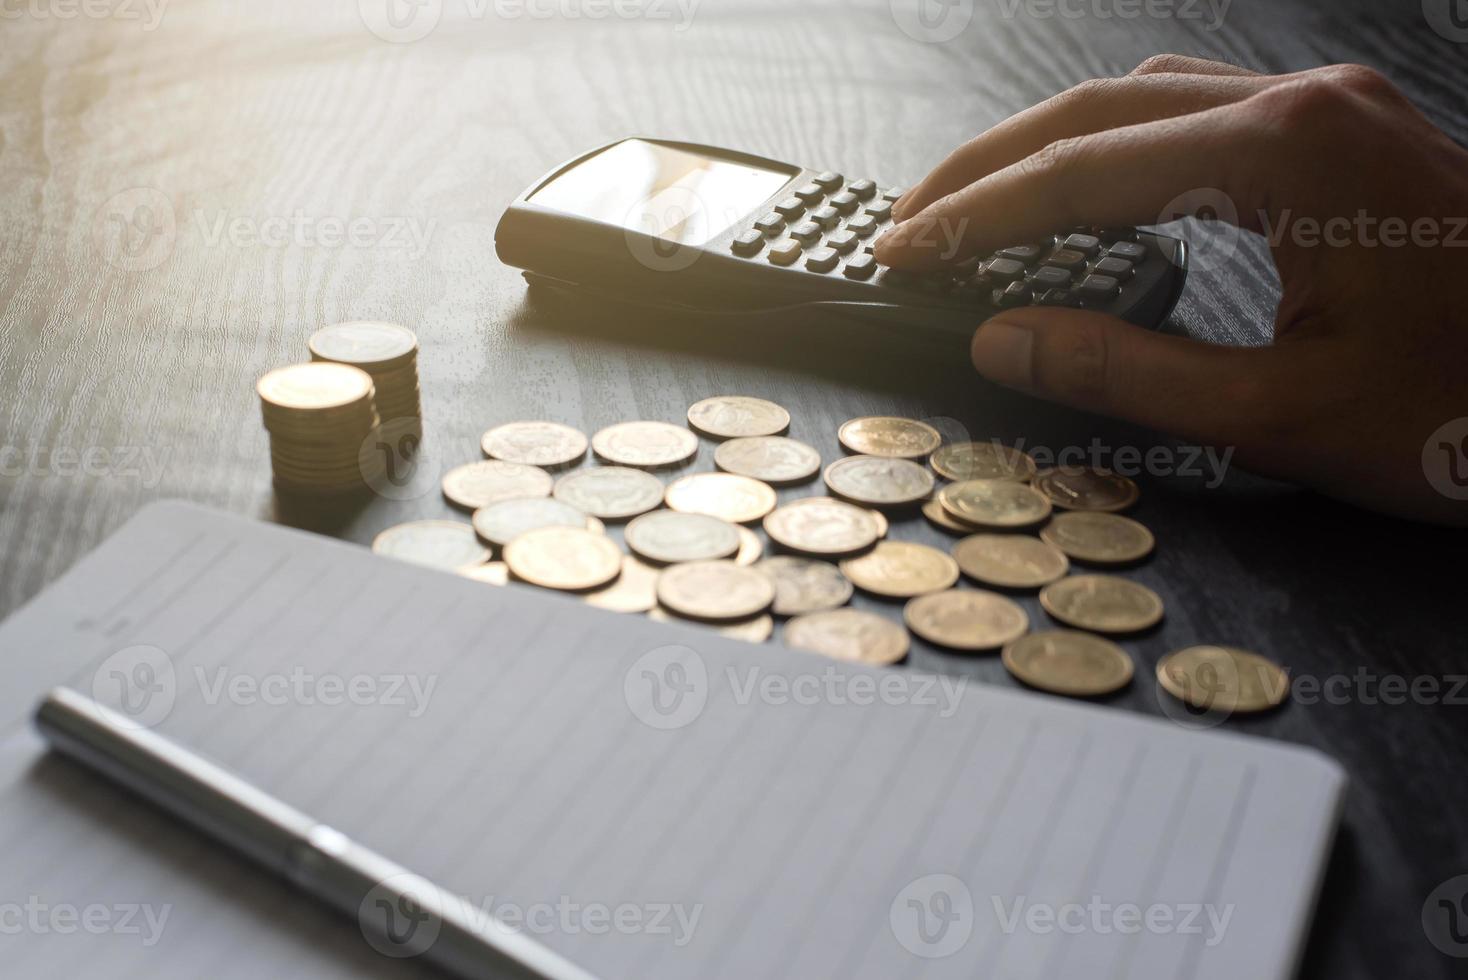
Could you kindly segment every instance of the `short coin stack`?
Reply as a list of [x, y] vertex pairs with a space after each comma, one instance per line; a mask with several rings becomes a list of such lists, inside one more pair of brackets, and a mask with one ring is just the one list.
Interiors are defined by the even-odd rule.
[[275, 484], [280, 490], [312, 494], [335, 494], [358, 490], [372, 478], [376, 457], [362, 454], [361, 449], [378, 424], [371, 376], [356, 367], [332, 363], [305, 363], [277, 369], [266, 374], [257, 384], [265, 427], [270, 434], [271, 456]]
[[421, 403], [417, 364], [418, 343], [414, 332], [396, 324], [372, 321], [352, 321], [324, 327], [313, 333], [308, 342], [313, 361], [333, 362], [355, 366], [371, 374], [375, 387], [375, 403], [382, 424], [395, 423], [421, 427]]

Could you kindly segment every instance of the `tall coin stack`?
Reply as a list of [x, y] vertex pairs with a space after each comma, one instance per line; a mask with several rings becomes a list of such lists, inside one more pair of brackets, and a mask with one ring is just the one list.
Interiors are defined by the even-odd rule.
[[416, 335], [405, 327], [385, 322], [355, 321], [327, 326], [316, 331], [309, 339], [309, 347], [313, 361], [347, 364], [360, 368], [371, 375], [375, 386], [375, 403], [380, 420], [385, 425], [400, 420], [399, 425], [419, 426], [421, 417], [420, 391], [416, 362], [418, 347]]
[[359, 490], [376, 475], [370, 469], [383, 465], [375, 454], [363, 451], [363, 445], [379, 424], [374, 404], [372, 376], [354, 366], [314, 361], [280, 368], [265, 374], [257, 384], [265, 427], [270, 434], [272, 466], [277, 489], [310, 494], [336, 494]]

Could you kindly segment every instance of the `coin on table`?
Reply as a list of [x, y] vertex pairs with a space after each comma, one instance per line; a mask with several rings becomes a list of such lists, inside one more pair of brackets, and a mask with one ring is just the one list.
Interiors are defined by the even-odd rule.
[[480, 565], [461, 567], [455, 570], [462, 576], [487, 584], [498, 586], [508, 585], [509, 568], [504, 562], [492, 561]]
[[837, 608], [846, 605], [853, 593], [852, 583], [830, 562], [787, 556], [776, 556], [757, 563], [755, 569], [769, 576], [775, 586], [775, 597], [772, 612], [778, 616], [794, 616]]
[[958, 579], [959, 567], [952, 557], [933, 547], [904, 541], [883, 541], [865, 555], [840, 562], [840, 571], [857, 587], [874, 594], [894, 598], [909, 598], [949, 589]]
[[1138, 561], [1151, 553], [1155, 545], [1154, 535], [1143, 525], [1132, 519], [1108, 512], [1072, 511], [1058, 514], [1040, 532], [1040, 537], [1073, 559], [1092, 564], [1125, 564]]
[[752, 643], [762, 643], [773, 634], [775, 620], [768, 614], [761, 614], [744, 619], [713, 624], [680, 616], [661, 606], [650, 609], [647, 613], [649, 619], [660, 622], [673, 622], [713, 629], [720, 634], [726, 637]]
[[472, 518], [474, 528], [481, 538], [493, 545], [503, 547], [520, 534], [542, 527], [552, 526], [591, 529], [587, 515], [565, 503], [548, 497], [513, 498], [496, 502], [475, 511]]
[[1249, 713], [1267, 710], [1282, 704], [1290, 691], [1289, 675], [1281, 666], [1258, 654], [1238, 648], [1200, 644], [1167, 655], [1157, 664], [1156, 672], [1160, 685], [1175, 697], [1194, 707], [1209, 711]]
[[544, 421], [518, 421], [499, 425], [485, 432], [481, 439], [481, 449], [487, 457], [511, 462], [544, 467], [561, 467], [577, 462], [584, 457], [589, 443], [586, 436], [577, 429], [559, 423]]
[[624, 535], [627, 546], [644, 559], [665, 564], [728, 558], [736, 554], [741, 545], [741, 538], [735, 526], [722, 519], [702, 514], [658, 510], [638, 516], [627, 525]]
[[324, 361], [298, 364], [272, 370], [258, 380], [257, 391], [269, 417], [271, 409], [284, 413], [315, 413], [349, 409], [367, 401], [374, 389], [371, 374], [353, 366]]
[[537, 467], [495, 460], [484, 460], [455, 467], [442, 477], [442, 492], [449, 501], [459, 507], [473, 511], [503, 500], [530, 497], [545, 497], [551, 493], [553, 481], [549, 474]]
[[712, 437], [724, 439], [750, 437], [773, 436], [785, 431], [790, 423], [790, 415], [783, 407], [764, 399], [745, 396], [716, 396], [699, 401], [689, 408], [687, 418], [692, 427]]
[[793, 484], [809, 479], [819, 471], [821, 460], [819, 453], [812, 447], [795, 439], [779, 436], [735, 438], [719, 444], [714, 455], [715, 464], [722, 470], [773, 484]]
[[1054, 618], [1071, 626], [1100, 633], [1125, 634], [1147, 629], [1161, 620], [1164, 612], [1162, 600], [1153, 590], [1129, 580], [1107, 575], [1081, 575], [1063, 578], [1045, 587], [1039, 597], [1042, 607]]
[[1039, 472], [1033, 480], [1033, 486], [1056, 506], [1070, 510], [1112, 512], [1125, 510], [1139, 499], [1139, 490], [1135, 482], [1126, 477], [1101, 469], [1086, 467], [1056, 467]]
[[839, 556], [853, 554], [871, 547], [879, 539], [879, 526], [871, 510], [827, 497], [800, 498], [778, 508], [765, 517], [763, 527], [770, 538], [781, 547], [808, 555], [825, 556]]
[[740, 546], [734, 558], [735, 563], [742, 566], [753, 565], [761, 559], [764, 551], [764, 545], [756, 533], [741, 525], [736, 525], [740, 540]]
[[1051, 504], [1045, 497], [1026, 484], [1004, 479], [964, 481], [948, 484], [939, 491], [937, 498], [944, 509], [958, 521], [981, 527], [996, 528], [1013, 528], [1029, 526], [1040, 522], [1051, 514]]
[[976, 581], [999, 588], [1016, 589], [1038, 588], [1059, 580], [1068, 573], [1070, 565], [1065, 554], [1040, 539], [1026, 535], [1008, 534], [978, 534], [964, 538], [953, 546], [952, 553], [962, 572]]
[[1037, 467], [1033, 458], [1019, 449], [993, 441], [955, 443], [942, 446], [930, 456], [929, 463], [938, 474], [949, 480], [960, 481], [979, 479], [1006, 479], [1027, 482], [1037, 473]]
[[400, 524], [382, 531], [374, 539], [372, 549], [375, 553], [420, 565], [447, 570], [457, 570], [465, 566], [479, 565], [490, 560], [490, 552], [478, 539], [471, 524], [456, 521], [436, 520], [423, 520]]
[[664, 496], [668, 507], [676, 511], [714, 516], [735, 524], [740, 524], [758, 520], [772, 511], [777, 504], [777, 495], [769, 485], [754, 479], [729, 473], [701, 473], [683, 477], [670, 484]]
[[595, 518], [612, 521], [626, 520], [661, 506], [665, 489], [663, 483], [654, 476], [641, 470], [622, 467], [598, 467], [567, 474], [554, 483], [553, 497]]
[[847, 500], [875, 507], [908, 505], [925, 499], [933, 492], [934, 476], [920, 464], [904, 459], [859, 455], [845, 457], [830, 464], [825, 470], [824, 479], [832, 493]]
[[978, 527], [957, 520], [944, 509], [940, 501], [935, 497], [924, 502], [922, 509], [923, 515], [935, 526], [950, 533], [967, 535], [973, 533]]
[[688, 429], [662, 422], [652, 421], [632, 421], [612, 425], [602, 429], [594, 434], [591, 441], [592, 448], [599, 457], [608, 462], [624, 466], [651, 468], [674, 466], [697, 454], [698, 438]]
[[762, 613], [770, 607], [774, 598], [774, 586], [766, 576], [750, 567], [740, 566], [730, 561], [699, 561], [670, 566], [660, 574], [657, 585], [658, 602], [675, 614], [693, 619], [716, 621], [745, 619]]
[[1125, 650], [1108, 640], [1088, 633], [1064, 630], [1052, 630], [1027, 635], [1006, 645], [1002, 655], [1004, 666], [1017, 679], [1028, 686], [1056, 694], [1075, 697], [1097, 697], [1115, 692], [1131, 683], [1134, 671], [1133, 662]]
[[879, 538], [887, 538], [890, 528], [890, 524], [888, 518], [879, 510], [872, 508], [866, 508], [868, 514], [870, 514], [877, 528], [877, 534]]
[[880, 416], [853, 419], [843, 424], [838, 431], [838, 439], [852, 454], [909, 459], [916, 459], [930, 455], [941, 446], [941, 435], [935, 428], [922, 422], [906, 418]]
[[904, 608], [904, 621], [913, 633], [934, 644], [957, 650], [975, 651], [997, 649], [1025, 634], [1029, 626], [1028, 617], [1023, 608], [1006, 597], [987, 591], [951, 589], [913, 598]]
[[409, 329], [393, 323], [370, 321], [352, 321], [327, 326], [315, 331], [308, 340], [308, 347], [314, 359], [369, 367], [375, 371], [389, 371], [408, 364], [416, 358], [418, 347], [416, 335]]
[[511, 572], [516, 578], [544, 588], [568, 591], [585, 591], [603, 586], [615, 579], [621, 570], [623, 555], [615, 543], [604, 535], [585, 529], [557, 527], [546, 527], [522, 533], [504, 548], [503, 557]]
[[660, 570], [646, 564], [633, 556], [623, 556], [621, 570], [616, 580], [609, 585], [584, 594], [583, 601], [590, 605], [610, 611], [626, 613], [644, 613], [656, 606], [656, 583]]
[[792, 648], [819, 654], [839, 660], [872, 665], [891, 665], [901, 660], [908, 654], [909, 638], [905, 629], [883, 616], [851, 608], [840, 608], [797, 616], [786, 624], [782, 637], [783, 644]]

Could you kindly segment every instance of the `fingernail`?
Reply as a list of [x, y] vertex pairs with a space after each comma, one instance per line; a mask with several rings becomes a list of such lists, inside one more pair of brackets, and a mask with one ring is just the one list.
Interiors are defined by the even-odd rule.
[[1031, 329], [994, 318], [982, 325], [976, 334], [970, 350], [975, 368], [988, 379], [1004, 386], [1027, 391], [1033, 387], [1033, 333]]

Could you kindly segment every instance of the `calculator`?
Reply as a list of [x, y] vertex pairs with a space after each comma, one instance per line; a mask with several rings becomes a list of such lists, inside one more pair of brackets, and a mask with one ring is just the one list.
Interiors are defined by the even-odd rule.
[[1133, 228], [1075, 227], [923, 274], [878, 264], [871, 243], [892, 223], [891, 210], [904, 189], [874, 180], [788, 164], [740, 152], [683, 142], [632, 137], [591, 151], [560, 166], [529, 187], [507, 210], [496, 228], [496, 250], [502, 262], [522, 270], [527, 281], [596, 298], [701, 315], [761, 316], [826, 311], [893, 323], [968, 332], [999, 310], [1028, 306], [1073, 307], [1098, 310], [1146, 327], [1160, 326], [1174, 306], [1186, 277], [1187, 251], [1183, 241]]

